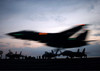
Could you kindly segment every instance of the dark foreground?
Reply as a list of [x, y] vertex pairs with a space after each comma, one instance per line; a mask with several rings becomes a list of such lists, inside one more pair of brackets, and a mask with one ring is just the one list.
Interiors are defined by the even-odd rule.
[[17, 60], [3, 59], [0, 60], [0, 70], [100, 70], [100, 58], [85, 58], [87, 59], [84, 58], [82, 59], [42, 59], [28, 60]]

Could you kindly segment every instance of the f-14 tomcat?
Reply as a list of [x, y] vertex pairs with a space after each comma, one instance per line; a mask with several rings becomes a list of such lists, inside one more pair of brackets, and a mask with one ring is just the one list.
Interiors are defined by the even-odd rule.
[[13, 37], [17, 39], [28, 40], [38, 41], [42, 43], [46, 43], [49, 47], [50, 46], [58, 48], [71, 48], [78, 47], [82, 46], [87, 45], [87, 41], [85, 41], [88, 31], [89, 30], [84, 30], [84, 32], [79, 34], [76, 38], [70, 38], [70, 37], [79, 31], [85, 27], [83, 26], [88, 26], [86, 24], [82, 24], [77, 26], [76, 26], [68, 30], [62, 32], [56, 33], [45, 33], [30, 31], [23, 31], [8, 33], [7, 35], [13, 36]]

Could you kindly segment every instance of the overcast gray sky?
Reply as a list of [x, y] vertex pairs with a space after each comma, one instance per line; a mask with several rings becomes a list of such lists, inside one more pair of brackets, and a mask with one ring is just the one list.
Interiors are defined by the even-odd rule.
[[[30, 30], [42, 32], [46, 32], [53, 33], [62, 31], [70, 28], [76, 25], [77, 24], [92, 24], [89, 29], [92, 31], [91, 35], [89, 36], [90, 40], [95, 39], [100, 41], [100, 34], [99, 29], [100, 31], [100, 0], [0, 0], [0, 48], [4, 50], [10, 49], [13, 48], [14, 50], [17, 49], [21, 50], [20, 49], [24, 48], [25, 51], [26, 47], [28, 49], [34, 49], [30, 52], [32, 53], [32, 52], [38, 55], [40, 51], [43, 52], [41, 49], [50, 50], [49, 47], [43, 46], [43, 44], [38, 43], [34, 41], [26, 41], [13, 39], [9, 37], [6, 37], [4, 34], [11, 32], [19, 31], [24, 30]], [[97, 51], [100, 51], [99, 44], [100, 46], [99, 42], [95, 42], [95, 43], [89, 46], [85, 46], [90, 49], [87, 50], [93, 51], [93, 48], [96, 49], [95, 46], [96, 44], [97, 49]], [[96, 55], [100, 56], [99, 52], [92, 55]], [[33, 50], [35, 49], [37, 49], [37, 50]], [[92, 48], [91, 48], [88, 47], [92, 47]], [[94, 51], [96, 52], [96, 50]]]

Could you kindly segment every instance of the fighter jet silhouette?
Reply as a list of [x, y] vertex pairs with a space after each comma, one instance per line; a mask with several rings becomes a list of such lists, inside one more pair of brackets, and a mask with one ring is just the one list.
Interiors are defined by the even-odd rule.
[[71, 38], [69, 37], [75, 34], [75, 33], [84, 28], [85, 25], [86, 27], [86, 24], [80, 24], [82, 25], [78, 25], [68, 30], [58, 33], [45, 33], [30, 31], [22, 31], [9, 33], [6, 35], [9, 35], [15, 37], [16, 39], [29, 40], [38, 41], [44, 43], [45, 43], [49, 46], [55, 47], [58, 48], [71, 48], [78, 47], [82, 46], [87, 45], [87, 41], [85, 41], [88, 31], [89, 30], [84, 30], [84, 32], [79, 34], [76, 38]]

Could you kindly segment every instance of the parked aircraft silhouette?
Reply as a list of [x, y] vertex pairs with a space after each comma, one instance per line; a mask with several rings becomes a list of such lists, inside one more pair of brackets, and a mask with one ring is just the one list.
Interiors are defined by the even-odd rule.
[[81, 53], [78, 48], [78, 51], [75, 53], [74, 51], [74, 57], [78, 57], [83, 58], [81, 57], [87, 58], [87, 54], [85, 52], [85, 47]]
[[64, 56], [67, 56], [67, 59], [69, 57], [73, 57], [73, 53], [72, 55], [73, 52], [69, 50], [66, 50], [63, 52], [60, 51], [59, 57], [60, 55]]
[[16, 50], [15, 55], [10, 49], [9, 51], [5, 56], [6, 60], [7, 58], [12, 59], [18, 59], [22, 58], [23, 60], [24, 55], [22, 55], [22, 50], [18, 55]]
[[52, 52], [48, 52], [46, 51], [42, 56], [43, 59], [46, 59], [57, 58], [55, 57], [59, 55], [57, 53], [59, 50], [55, 52], [52, 50], [50, 51]]
[[77, 52], [73, 52], [69, 50], [67, 50], [63, 52], [61, 52], [61, 50], [59, 55], [67, 56], [67, 58], [71, 57], [70, 58], [78, 57], [83, 58], [81, 57], [87, 58], [87, 54], [85, 52], [85, 47], [81, 53], [79, 49], [78, 48]]
[[74, 28], [58, 33], [43, 33], [31, 31], [22, 31], [9, 33], [6, 35], [9, 35], [15, 37], [16, 39], [29, 40], [38, 41], [44, 43], [45, 43], [49, 46], [55, 47], [58, 48], [71, 48], [78, 47], [82, 46], [87, 45], [87, 41], [85, 41], [88, 31], [89, 30], [83, 30], [83, 33], [81, 33], [75, 38], [70, 38], [70, 37], [80, 30], [84, 28], [84, 26], [88, 26], [86, 24], [83, 24], [76, 26]]

